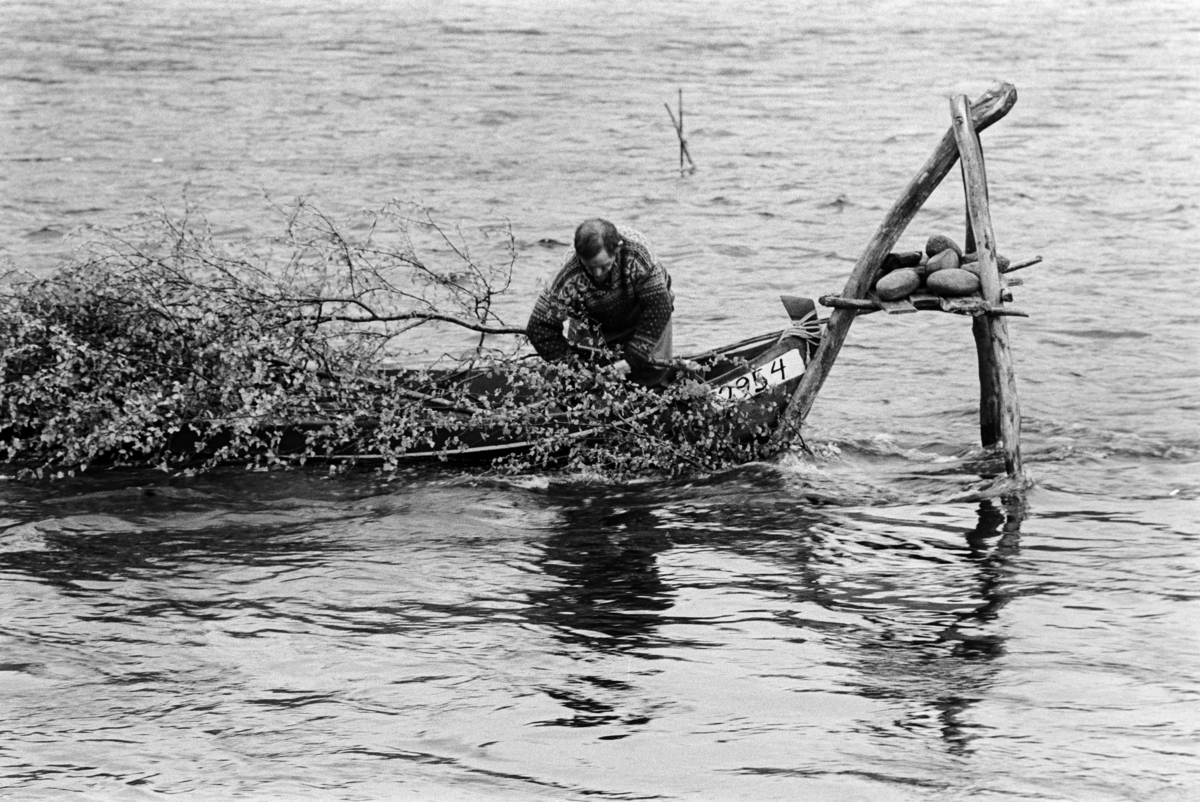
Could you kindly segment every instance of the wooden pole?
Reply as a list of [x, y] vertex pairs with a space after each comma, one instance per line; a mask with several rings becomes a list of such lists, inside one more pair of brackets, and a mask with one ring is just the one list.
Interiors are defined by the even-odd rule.
[[[964, 253], [972, 253], [977, 249], [977, 245], [969, 212], [965, 212], [965, 218]], [[967, 178], [964, 170], [962, 173], [962, 181], [965, 196], [967, 190]]]
[[678, 134], [680, 142], [680, 156], [679, 158], [681, 175], [684, 171], [684, 164], [686, 145], [686, 141], [683, 134], [684, 128], [684, 111], [682, 97], [682, 87], [678, 91], [678, 124], [679, 122]]
[[[1001, 440], [1000, 421], [1001, 412], [996, 373], [991, 369], [993, 362], [990, 357], [990, 346], [987, 333], [987, 321], [977, 315], [972, 321], [972, 331], [976, 347], [980, 391], [979, 422], [981, 443], [987, 448]], [[965, 237], [964, 252], [976, 252], [978, 248], [973, 226], [970, 202], [964, 203], [965, 226]], [[965, 161], [960, 158], [960, 168], [964, 197], [969, 199], [971, 191]], [[986, 170], [984, 170], [983, 179], [985, 198], [987, 193]], [[982, 155], [982, 143], [979, 149]]]
[[[899, 199], [895, 202], [855, 265], [841, 294], [842, 298], [861, 299], [866, 298], [881, 265], [917, 212], [957, 161], [958, 151], [953, 131], [948, 130], [925, 164], [905, 188]], [[830, 315], [820, 344], [790, 401], [782, 420], [772, 439], [777, 444], [791, 432], [798, 431], [812, 406], [839, 353], [858, 310], [847, 308], [835, 308]], [[997, 83], [990, 88], [971, 106], [970, 115], [976, 130], [982, 130], [1004, 117], [1018, 99], [1015, 87], [1007, 83]]]
[[685, 173], [684, 162], [685, 156], [692, 172], [696, 169], [689, 152], [686, 139], [684, 135], [683, 118], [682, 89], [678, 89], [678, 120], [675, 114], [670, 108], [669, 104], [664, 103], [677, 134], [680, 146], [680, 169], [681, 175]]
[[[1005, 317], [985, 314], [975, 318], [972, 328], [977, 349], [981, 390], [980, 413], [981, 438], [985, 447], [997, 444], [1003, 449], [1006, 471], [1012, 478], [1022, 478], [1023, 472], [1019, 443], [1021, 420]], [[952, 127], [962, 162], [966, 188], [966, 207], [976, 239], [982, 299], [992, 306], [1000, 307], [1002, 288], [996, 255], [996, 248], [989, 207], [983, 156], [966, 96], [959, 95], [951, 99]]]

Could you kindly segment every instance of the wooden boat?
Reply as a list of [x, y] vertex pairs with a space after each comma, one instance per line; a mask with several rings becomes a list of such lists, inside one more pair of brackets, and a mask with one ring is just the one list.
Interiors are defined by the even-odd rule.
[[[489, 369], [449, 371], [395, 371], [385, 376], [380, 391], [400, 392], [407, 397], [421, 400], [431, 409], [450, 416], [451, 425], [425, 434], [414, 447], [398, 447], [392, 442], [383, 454], [371, 421], [359, 422], [363, 436], [312, 459], [351, 460], [366, 464], [431, 460], [484, 463], [533, 448], [537, 443], [521, 433], [521, 427], [487, 426], [473, 429], [474, 414], [480, 409], [495, 408], [497, 398], [536, 404], [544, 399], [523, 396], [505, 374]], [[737, 432], [738, 439], [750, 439], [772, 430], [796, 387], [820, 341], [821, 327], [813, 300], [785, 295], [782, 300], [792, 322], [789, 328], [768, 332], [717, 348], [683, 357], [702, 367], [696, 376], [715, 393], [735, 403], [743, 431]], [[261, 432], [279, 456], [297, 455], [310, 450], [314, 437], [330, 426], [331, 418], [318, 417]], [[568, 409], [547, 412], [542, 402], [541, 414], [562, 424], [556, 429], [570, 440], [601, 437], [606, 424], [574, 425]], [[195, 437], [183, 431], [173, 437], [168, 450], [176, 454], [195, 454]], [[217, 437], [196, 457], [202, 457], [225, 444]], [[655, 415], [664, 411], [652, 407], [638, 414]]]

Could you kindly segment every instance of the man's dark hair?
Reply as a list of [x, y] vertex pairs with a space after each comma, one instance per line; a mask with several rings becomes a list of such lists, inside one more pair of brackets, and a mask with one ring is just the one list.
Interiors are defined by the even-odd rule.
[[619, 233], [615, 226], [609, 221], [599, 218], [587, 219], [580, 224], [575, 233], [574, 242], [575, 251], [580, 258], [586, 260], [594, 257], [603, 249], [610, 254], [615, 255], [621, 241]]

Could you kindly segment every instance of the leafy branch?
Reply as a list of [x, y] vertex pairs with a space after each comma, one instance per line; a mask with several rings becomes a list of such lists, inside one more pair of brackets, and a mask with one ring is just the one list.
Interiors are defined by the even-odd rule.
[[[104, 463], [194, 472], [232, 461], [256, 468], [303, 465], [315, 460], [343, 468], [366, 459], [388, 471], [416, 452], [450, 456], [475, 431], [529, 443], [527, 450], [494, 461], [491, 470], [596, 470], [619, 476], [711, 469], [757, 457], [757, 446], [738, 436], [748, 425], [730, 405], [695, 382], [681, 381], [658, 393], [625, 381], [615, 366], [599, 362], [560, 366], [523, 358], [522, 329], [505, 323], [496, 308], [511, 284], [518, 248], [508, 224], [481, 231], [485, 241], [475, 248], [461, 229], [441, 226], [427, 209], [397, 202], [338, 221], [303, 200], [274, 209], [284, 219], [282, 236], [245, 243], [220, 242], [199, 210], [191, 206], [92, 237], [75, 258], [47, 277], [10, 274], [0, 277], [0, 459], [23, 476], [51, 476]], [[413, 329], [440, 323], [480, 334], [474, 347], [430, 367], [390, 368], [427, 344]], [[465, 379], [480, 372], [497, 377], [494, 390], [481, 392]], [[475, 257], [480, 249], [499, 258], [494, 264]]]

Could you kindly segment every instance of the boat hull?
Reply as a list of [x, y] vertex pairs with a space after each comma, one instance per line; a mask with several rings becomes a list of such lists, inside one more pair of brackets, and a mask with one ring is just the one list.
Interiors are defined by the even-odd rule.
[[[544, 441], [523, 434], [523, 427], [473, 426], [470, 410], [464, 410], [454, 425], [423, 432], [419, 440], [407, 444], [383, 436], [379, 421], [363, 420], [355, 423], [356, 436], [329, 449], [316, 447], [336, 424], [334, 417], [263, 427], [255, 434], [271, 454], [284, 461], [305, 455], [305, 461], [350, 461], [367, 465], [432, 461], [463, 463], [487, 463], [544, 446]], [[730, 437], [739, 442], [750, 442], [772, 431], [804, 371], [814, 344], [793, 329], [771, 333], [686, 358], [702, 366], [703, 386], [731, 402], [730, 418], [738, 422]], [[433, 377], [427, 372], [412, 372], [413, 383], [420, 379], [423, 394], [437, 401], [429, 391], [431, 378], [435, 386], [455, 385], [457, 398], [489, 399], [491, 405], [515, 392], [506, 375], [492, 370], [450, 372]], [[573, 441], [598, 442], [605, 436], [606, 421], [591, 421], [587, 424], [572, 424], [570, 410], [547, 414], [543, 406], [542, 414], [553, 429], [555, 440], [565, 452]], [[209, 436], [198, 450], [196, 433], [185, 431], [173, 435], [167, 449], [174, 456], [188, 455], [188, 461], [203, 462], [232, 442], [229, 435]], [[637, 415], [648, 419], [652, 431], [671, 431], [672, 419], [670, 406], [649, 407]], [[398, 371], [389, 387], [405, 387], [404, 375]], [[702, 436], [702, 432], [670, 432], [689, 440]]]

